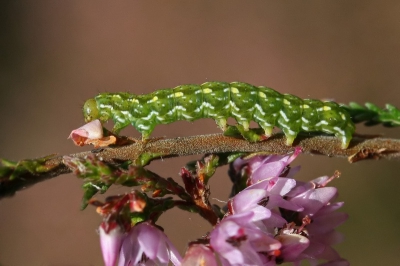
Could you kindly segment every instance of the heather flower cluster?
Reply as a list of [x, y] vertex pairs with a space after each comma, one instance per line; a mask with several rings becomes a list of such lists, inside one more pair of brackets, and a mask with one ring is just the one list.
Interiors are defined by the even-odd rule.
[[[336, 212], [344, 203], [335, 201], [337, 194], [337, 188], [327, 186], [338, 174], [331, 177], [324, 176], [308, 182], [300, 182], [293, 179], [293, 175], [298, 171], [299, 167], [292, 168], [288, 165], [302, 152], [297, 148], [293, 154], [288, 156], [258, 156], [247, 160], [237, 159], [232, 166], [236, 173], [247, 178], [247, 187], [238, 193], [228, 201], [226, 214], [214, 227], [207, 237], [191, 243], [183, 259], [166, 235], [153, 222], [145, 221], [132, 226], [127, 215], [124, 223], [124, 213], [141, 212], [145, 207], [145, 202], [139, 197], [132, 197], [133, 193], [119, 199], [117, 204], [104, 204], [100, 212], [105, 218], [99, 230], [104, 259], [106, 266], [123, 265], [167, 265], [171, 262], [175, 265], [265, 265], [270, 266], [289, 261], [299, 266], [301, 261], [308, 260], [311, 265], [332, 265], [342, 266], [349, 265], [331, 246], [342, 240], [342, 236], [334, 229], [347, 219], [347, 214]], [[129, 212], [123, 211], [125, 207], [129, 205]], [[125, 200], [125, 204], [120, 204]]]
[[118, 259], [118, 266], [131, 265], [168, 265], [170, 260], [175, 265], [180, 265], [181, 257], [179, 253], [168, 238], [160, 229], [148, 222], [142, 222], [137, 225], [132, 227], [129, 232], [125, 232], [118, 226], [107, 232], [102, 224], [99, 229], [104, 262], [108, 266], [115, 265]]
[[141, 213], [147, 205], [140, 194], [135, 192], [122, 196], [109, 198], [105, 204], [96, 201], [91, 203], [100, 206], [96, 209], [103, 217], [103, 221], [99, 227], [100, 243], [104, 261], [106, 266], [115, 266], [118, 260], [118, 266], [149, 265], [168, 265], [170, 261], [175, 265], [180, 265], [181, 257], [177, 250], [162, 230], [149, 221], [145, 221], [138, 223], [133, 226], [130, 218], [132, 213]]
[[[156, 201], [152, 201], [141, 192], [134, 191], [126, 195], [108, 198], [105, 204], [92, 200], [92, 204], [98, 207], [97, 211], [103, 216], [103, 221], [99, 229], [103, 257], [106, 266], [155, 265], [167, 265], [171, 263], [175, 265], [262, 265], [271, 266], [288, 262], [298, 265], [306, 259], [311, 265], [340, 266], [350, 265], [331, 246], [342, 241], [342, 235], [334, 229], [347, 219], [347, 215], [336, 211], [343, 206], [343, 202], [335, 202], [337, 195], [337, 189], [326, 185], [340, 175], [336, 172], [332, 177], [324, 176], [308, 182], [299, 182], [292, 178], [301, 168], [289, 166], [302, 150], [297, 147], [292, 155], [282, 156], [277, 155], [263, 156], [255, 156], [250, 159], [236, 159], [232, 164], [230, 174], [235, 186], [236, 194], [228, 202], [226, 212], [219, 217], [214, 212], [208, 200], [209, 192], [207, 181], [218, 166], [218, 156], [211, 156], [196, 164], [196, 173], [184, 168], [181, 172], [182, 179], [185, 184], [185, 189], [172, 181], [161, 183], [162, 177], [155, 178], [153, 197], [158, 197], [163, 193], [159, 186], [167, 185], [166, 192], [178, 195], [183, 200], [177, 201], [169, 200], [169, 207], [193, 208], [215, 226], [207, 236], [191, 243], [183, 259], [165, 234], [155, 223], [158, 217], [164, 210], [155, 207]], [[103, 137], [99, 122], [95, 121], [73, 131], [70, 136], [77, 145], [92, 143], [98, 146], [107, 145], [111, 140]], [[136, 177], [142, 180], [142, 189], [153, 187], [140, 172]], [[153, 205], [154, 209], [145, 205]]]
[[190, 247], [184, 259], [184, 265], [208, 265], [217, 265], [217, 259], [224, 265], [275, 265], [285, 262], [292, 262], [298, 266], [302, 260], [308, 260], [313, 265], [317, 265], [321, 260], [325, 261], [321, 265], [350, 265], [347, 261], [341, 258], [331, 246], [341, 241], [343, 237], [334, 229], [348, 218], [346, 214], [336, 212], [343, 204], [343, 202], [333, 202], [337, 196], [337, 188], [325, 186], [337, 176], [330, 177], [324, 176], [306, 183], [297, 181], [291, 178], [300, 168], [290, 168], [289, 164], [299, 155], [301, 149], [297, 149], [292, 156], [263, 156], [255, 157], [249, 160], [236, 160], [234, 164], [235, 171], [244, 172], [249, 176], [248, 187], [232, 198], [228, 203], [228, 212], [209, 234], [209, 244]]

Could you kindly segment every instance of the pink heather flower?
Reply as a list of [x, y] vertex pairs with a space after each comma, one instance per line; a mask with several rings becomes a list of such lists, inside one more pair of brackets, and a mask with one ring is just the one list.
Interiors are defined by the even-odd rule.
[[259, 203], [266, 199], [267, 191], [260, 189], [245, 189], [237, 194], [236, 196], [229, 200], [228, 204], [229, 214], [233, 215], [245, 212], [252, 211], [254, 214], [251, 220], [252, 222], [257, 221], [263, 220], [269, 218], [271, 215], [271, 211], [263, 206], [262, 207]]
[[274, 233], [276, 227], [280, 227], [287, 222], [280, 213], [279, 208], [283, 208], [289, 210], [297, 211], [301, 211], [304, 209], [302, 207], [285, 199], [285, 195], [296, 185], [296, 181], [293, 179], [276, 177], [269, 179], [265, 179], [255, 184], [248, 187], [234, 197], [233, 200], [240, 194], [246, 191], [259, 190], [264, 191], [264, 199], [258, 203], [258, 204], [271, 211], [270, 216], [262, 221], [265, 226], [265, 230], [271, 232], [269, 233]]
[[168, 265], [170, 260], [174, 265], [180, 265], [181, 261], [181, 257], [179, 253], [164, 233], [154, 226], [147, 222], [143, 222], [133, 227], [129, 233], [123, 241], [118, 264], [120, 266], [147, 265]]
[[268, 234], [259, 229], [256, 225], [250, 222], [255, 214], [251, 211], [229, 216], [223, 219], [213, 230], [210, 234], [210, 244], [214, 251], [220, 255], [220, 258], [223, 265], [265, 265], [271, 262], [276, 253], [281, 246], [280, 242], [276, 240]]
[[[296, 148], [294, 154], [289, 156], [279, 156], [275, 155], [254, 157], [248, 160], [237, 159], [234, 163], [234, 168], [237, 172], [242, 171], [248, 171], [249, 178], [248, 182], [249, 186], [230, 200], [228, 204], [229, 216], [222, 220], [219, 226], [223, 225], [225, 220], [236, 219], [236, 224], [230, 223], [224, 231], [238, 232], [234, 239], [242, 240], [237, 242], [244, 246], [241, 251], [241, 257], [237, 254], [231, 254], [222, 248], [222, 240], [216, 241], [217, 237], [228, 239], [230, 235], [211, 233], [214, 238], [210, 242], [215, 251], [228, 261], [226, 265], [258, 265], [260, 259], [264, 264], [271, 263], [294, 262], [297, 266], [303, 260], [309, 260], [312, 265], [316, 265], [320, 259], [327, 262], [319, 265], [341, 266], [348, 265], [347, 261], [341, 258], [331, 246], [344, 240], [342, 235], [334, 230], [339, 225], [347, 219], [347, 214], [335, 212], [344, 204], [340, 202], [333, 203], [337, 195], [337, 188], [325, 186], [335, 177], [321, 177], [307, 183], [297, 182], [291, 178], [300, 168], [290, 168], [289, 164], [299, 155], [300, 149]], [[272, 236], [281, 243], [281, 247], [274, 254], [256, 251], [254, 242], [249, 241], [251, 237], [248, 228], [253, 226], [268, 236]], [[270, 210], [270, 216], [263, 210], [261, 207]], [[243, 225], [245, 218], [247, 218], [247, 225]], [[221, 230], [216, 227], [213, 232]], [[263, 256], [259, 254], [269, 254], [269, 256]], [[253, 211], [253, 216], [247, 213]], [[243, 230], [236, 230], [234, 226]], [[248, 256], [251, 260], [245, 261]], [[242, 231], [243, 237], [238, 233]]]
[[127, 236], [126, 232], [130, 230], [131, 226], [130, 218], [126, 215], [129, 208], [130, 195], [121, 195], [123, 196], [112, 197], [108, 197], [105, 204], [96, 200], [91, 200], [90, 203], [97, 206], [96, 211], [104, 217], [99, 229], [100, 243], [105, 265], [108, 266], [115, 266], [123, 242]]
[[309, 215], [311, 216], [337, 196], [337, 189], [333, 187], [324, 187], [335, 177], [331, 178], [327, 176], [323, 176], [306, 183], [302, 182], [298, 182], [296, 187], [291, 191], [287, 195], [290, 201], [305, 208], [304, 209], [301, 214], [304, 215]]
[[73, 130], [70, 134], [68, 138], [72, 139], [75, 145], [79, 146], [83, 146], [86, 144], [87, 140], [99, 139], [103, 138], [103, 129], [101, 123], [98, 119], [97, 119], [88, 123], [77, 129]]
[[[284, 195], [293, 187], [296, 185], [295, 180], [284, 178], [276, 178], [275, 181], [268, 180], [264, 180], [243, 190], [234, 197], [228, 202], [228, 208], [231, 214], [235, 214], [247, 211], [252, 211], [256, 214], [252, 218], [251, 222], [261, 221], [265, 225], [264, 230], [274, 234], [274, 227], [280, 227], [287, 222], [281, 215], [278, 208], [283, 208], [296, 211], [301, 211], [303, 208], [284, 199]], [[261, 226], [258, 222], [257, 226]]]
[[123, 241], [126, 235], [123, 229], [119, 226], [114, 226], [112, 229], [108, 228], [104, 228], [105, 223], [102, 223], [99, 229], [100, 239], [101, 248], [104, 262], [106, 266], [115, 266], [121, 247]]
[[[342, 203], [336, 203], [332, 204], [328, 204], [323, 207], [313, 215], [311, 224], [306, 227], [310, 241], [310, 245], [303, 253], [301, 257], [308, 259], [316, 263], [319, 259], [327, 260], [328, 264], [330, 262], [340, 261], [341, 265], [345, 262], [336, 251], [331, 246], [343, 241], [343, 235], [336, 231], [335, 228], [347, 220], [348, 215], [344, 213], [335, 212], [335, 208], [342, 205]], [[331, 208], [333, 204], [334, 208]]]
[[301, 148], [296, 147], [293, 154], [284, 156], [279, 155], [261, 156], [257, 156], [247, 160], [237, 159], [233, 164], [235, 169], [238, 173], [243, 166], [247, 166], [250, 173], [250, 177], [248, 181], [249, 186], [244, 191], [252, 189], [261, 189], [266, 191], [262, 205], [272, 211], [270, 218], [263, 221], [266, 226], [273, 232], [275, 227], [280, 227], [287, 222], [280, 214], [278, 208], [284, 208], [290, 210], [299, 211], [303, 210], [303, 208], [293, 203], [287, 201], [284, 197], [288, 192], [296, 186], [296, 182], [293, 178], [280, 177], [284, 174], [285, 176], [294, 175], [301, 167], [293, 168], [287, 171], [289, 165], [301, 152]]
[[119, 196], [108, 197], [105, 204], [95, 200], [90, 201], [93, 205], [97, 206], [97, 212], [104, 216], [99, 230], [100, 240], [104, 261], [106, 266], [116, 266], [118, 256], [118, 266], [149, 265], [168, 265], [169, 261], [176, 265], [180, 265], [181, 257], [166, 235], [157, 227], [148, 222], [139, 223], [132, 227], [131, 222], [130, 213], [138, 212], [142, 212], [146, 205], [146, 201], [141, 193], [134, 191], [128, 194]]
[[285, 229], [282, 229], [282, 232], [274, 238], [281, 242], [282, 246], [280, 250], [281, 252], [278, 262], [286, 261], [284, 262], [292, 262], [297, 261], [300, 254], [309, 247], [310, 241], [305, 235], [298, 234], [289, 228]]
[[[348, 218], [347, 214], [335, 212], [343, 205], [343, 202], [330, 203], [337, 197], [337, 189], [333, 187], [324, 187], [336, 176], [330, 177], [324, 176], [307, 183], [299, 183], [297, 187], [288, 194], [288, 200], [304, 208], [304, 210], [297, 213], [287, 212], [295, 222], [303, 219], [304, 228], [300, 229], [297, 233], [307, 237], [309, 240], [309, 246], [295, 259], [291, 256], [286, 256], [282, 251], [282, 257], [284, 261], [299, 261], [303, 259], [307, 259], [316, 264], [319, 259], [328, 260], [327, 264], [337, 262], [341, 265], [347, 265], [347, 261], [342, 259], [331, 246], [342, 241], [343, 239], [342, 235], [333, 230], [338, 226], [344, 222]], [[305, 217], [310, 220], [308, 224], [304, 224]]]
[[270, 179], [265, 179], [257, 183], [246, 188], [245, 190], [260, 189], [265, 190], [268, 201], [264, 206], [272, 209], [278, 207], [296, 211], [302, 211], [304, 207], [301, 207], [293, 202], [288, 201], [284, 198], [296, 184], [296, 180], [288, 178], [279, 177], [275, 177]]
[[182, 266], [217, 266], [218, 264], [213, 251], [208, 247], [204, 245], [198, 244], [192, 244], [186, 252], [185, 256], [182, 261]]
[[[285, 169], [301, 152], [301, 148], [297, 147], [292, 155], [280, 156], [282, 155], [257, 156], [253, 157], [247, 160], [238, 159], [233, 163], [234, 169], [238, 172], [243, 166], [248, 165], [250, 172], [250, 178], [249, 183], [254, 184], [262, 180], [274, 177], [278, 177], [282, 175]], [[291, 176], [300, 169], [298, 167], [290, 170]], [[289, 177], [286, 173], [285, 177]]]

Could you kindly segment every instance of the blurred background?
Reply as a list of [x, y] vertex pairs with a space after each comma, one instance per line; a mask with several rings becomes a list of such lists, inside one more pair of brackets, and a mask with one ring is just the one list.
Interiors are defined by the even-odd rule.
[[[330, 98], [340, 102], [356, 101], [362, 103], [370, 100], [381, 107], [388, 102], [400, 107], [400, 1], [170, 1], [166, 2], [126, 1], [111, 4], [103, 1], [5, 1], [0, 2], [0, 118], [1, 124], [0, 157], [15, 160], [38, 157], [54, 153], [67, 154], [86, 150], [75, 146], [67, 138], [71, 130], [83, 124], [81, 108], [85, 100], [101, 92], [127, 91], [138, 94], [188, 83], [202, 83], [206, 81], [242, 81], [257, 85], [264, 85], [305, 98]], [[96, 230], [101, 220], [91, 205], [84, 211], [79, 211], [83, 182], [72, 175], [64, 175], [36, 185], [0, 202], [0, 266], [36, 265], [78, 265], [103, 265]], [[322, 175], [331, 175], [338, 169], [343, 175], [333, 183], [339, 190], [339, 200], [347, 202], [342, 210], [350, 215], [349, 220], [338, 229], [346, 235], [346, 241], [335, 248], [354, 265], [391, 265], [400, 260], [400, 231], [397, 227], [400, 216], [400, 169], [398, 161], [366, 161], [350, 165], [345, 159], [303, 155], [294, 163], [303, 165], [298, 177], [304, 180], [310, 180]], [[183, 252], [187, 242], [205, 234], [211, 227], [196, 215], [173, 209], [166, 213], [159, 222], [176, 246]], [[202, 119], [194, 123], [180, 122], [157, 127], [152, 136], [176, 137], [221, 132], [211, 119]], [[230, 189], [226, 168], [221, 168], [211, 180], [212, 203], [219, 204], [227, 199]], [[178, 172], [186, 162], [201, 157], [200, 156], [172, 159], [151, 163], [150, 169], [166, 177], [179, 178]], [[400, 129], [370, 128], [358, 126], [357, 132], [367, 134], [383, 134], [388, 137], [399, 137]], [[112, 187], [106, 195], [120, 194], [131, 189]], [[130, 126], [121, 133], [139, 137], [139, 133]]]

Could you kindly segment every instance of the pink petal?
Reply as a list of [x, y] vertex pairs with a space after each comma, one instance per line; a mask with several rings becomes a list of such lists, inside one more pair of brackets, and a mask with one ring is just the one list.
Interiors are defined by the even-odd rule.
[[103, 138], [103, 129], [100, 121], [98, 120], [94, 120], [79, 128], [72, 131], [68, 138], [71, 138], [75, 144], [79, 146], [83, 146], [85, 141], [88, 139], [99, 139]]
[[308, 238], [304, 236], [302, 236], [298, 234], [287, 234], [283, 235], [279, 235], [275, 237], [278, 240], [282, 243], [281, 254], [280, 256], [283, 258], [284, 262], [291, 262], [295, 261], [302, 252], [306, 249], [307, 249], [310, 244], [310, 242]]
[[338, 226], [346, 221], [348, 217], [348, 214], [339, 212], [332, 212], [332, 213], [321, 215], [320, 216], [318, 212], [317, 215], [313, 220], [312, 224], [308, 225], [307, 229], [312, 230], [313, 234], [324, 234], [329, 231], [332, 230]]
[[217, 266], [218, 264], [215, 257], [214, 253], [207, 247], [203, 245], [197, 244], [195, 244], [190, 246], [186, 253], [181, 265], [184, 266], [203, 266], [201, 265]]
[[146, 223], [141, 223], [136, 226], [136, 230], [138, 231], [138, 244], [143, 247], [146, 256], [153, 260], [157, 257], [157, 253], [159, 250], [158, 245], [162, 242], [160, 234], [156, 231], [154, 230], [159, 230], [148, 224]]
[[333, 187], [323, 187], [325, 188], [312, 189], [305, 192], [289, 200], [299, 206], [304, 207], [303, 214], [308, 215], [313, 215], [320, 209], [330, 201], [337, 193], [337, 189]]
[[265, 226], [266, 226], [267, 230], [269, 229], [270, 233], [275, 233], [274, 230], [275, 227], [282, 227], [282, 225], [287, 223], [287, 221], [280, 215], [282, 214], [278, 214], [273, 211], [272, 210], [271, 215], [269, 218], [262, 221]]
[[269, 197], [269, 201], [267, 205], [270, 209], [277, 207], [283, 208], [287, 210], [291, 210], [299, 212], [304, 210], [304, 208], [298, 205], [294, 202], [285, 200], [282, 196], [278, 195], [270, 195]]
[[259, 201], [266, 197], [267, 192], [265, 190], [259, 189], [245, 189], [239, 193], [231, 200], [233, 209], [235, 213], [244, 211], [249, 210], [256, 206]]
[[120, 227], [114, 227], [116, 228], [110, 230], [108, 234], [106, 233], [104, 229], [100, 226], [99, 230], [100, 236], [100, 242], [103, 256], [104, 262], [106, 266], [114, 266], [116, 262], [119, 255], [122, 243], [125, 237], [125, 236]]
[[286, 195], [288, 192], [294, 188], [296, 184], [296, 180], [288, 178], [282, 178], [280, 177], [275, 184], [270, 190], [270, 193], [273, 194], [278, 194], [282, 196]]
[[261, 180], [271, 177], [279, 176], [286, 165], [284, 162], [278, 161], [277, 162], [273, 162], [265, 164], [261, 166], [255, 171], [252, 174], [252, 183], [255, 183]]

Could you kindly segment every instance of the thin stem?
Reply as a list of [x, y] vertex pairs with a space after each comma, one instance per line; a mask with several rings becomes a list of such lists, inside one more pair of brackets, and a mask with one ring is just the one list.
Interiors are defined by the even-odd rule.
[[400, 126], [400, 110], [394, 106], [389, 104], [386, 104], [385, 108], [381, 108], [371, 103], [365, 103], [365, 107], [359, 104], [352, 101], [349, 105], [342, 105], [342, 107], [346, 109], [349, 113], [353, 122], [357, 123], [364, 122], [365, 125], [370, 126], [381, 124], [385, 126], [390, 127]]
[[[374, 138], [359, 136], [354, 137], [348, 149], [340, 149], [341, 144], [338, 138], [330, 136], [314, 136], [298, 135], [293, 147], [285, 146], [285, 136], [280, 133], [272, 136], [267, 141], [252, 143], [245, 140], [225, 136], [218, 134], [184, 137], [172, 139], [161, 139], [151, 140], [146, 144], [139, 142], [129, 145], [67, 155], [71, 157], [85, 157], [92, 154], [108, 163], [117, 164], [129, 160], [138, 165], [144, 165], [155, 159], [192, 155], [197, 154], [218, 153], [237, 152], [271, 154], [286, 154], [292, 152], [295, 146], [300, 146], [305, 154], [317, 154], [326, 156], [347, 158], [351, 162], [373, 158], [400, 159], [400, 140], [396, 139]], [[10, 174], [10, 170], [0, 172], [0, 198], [14, 195], [15, 192], [42, 181], [64, 174], [72, 172], [63, 162], [63, 156], [57, 156], [21, 161], [17, 164], [26, 168]]]

